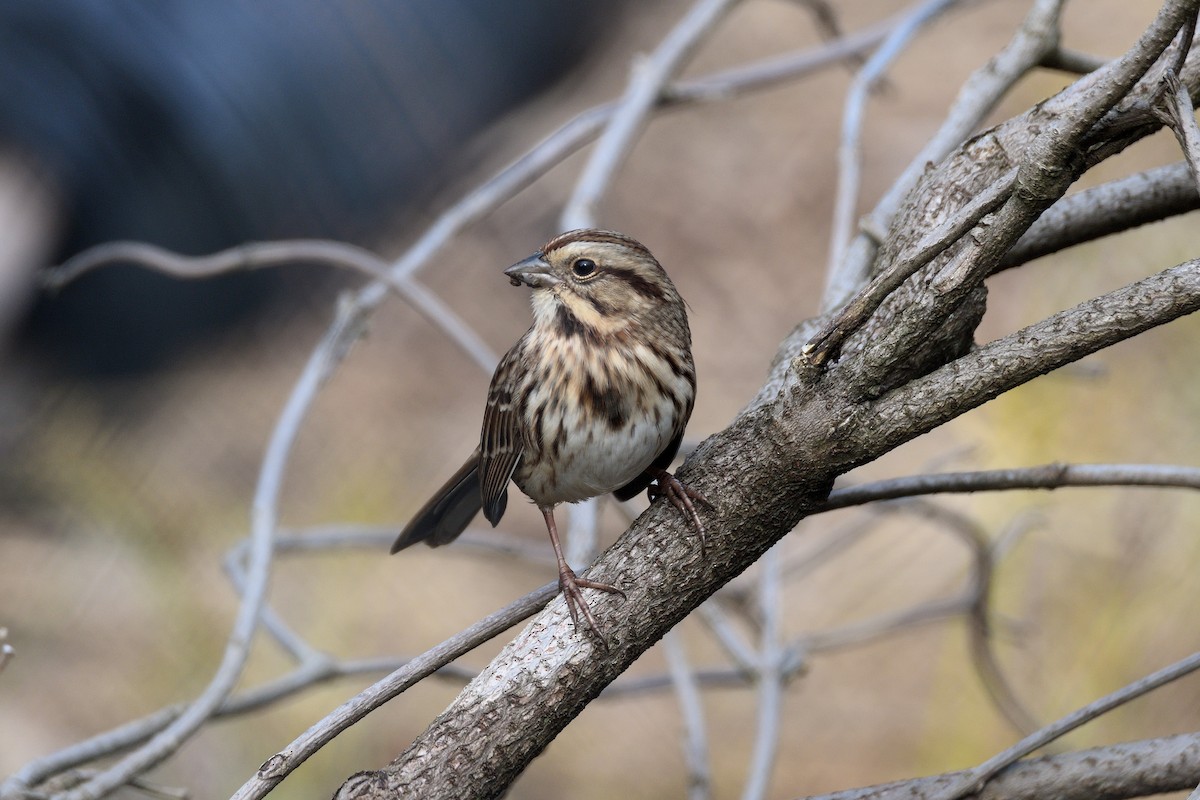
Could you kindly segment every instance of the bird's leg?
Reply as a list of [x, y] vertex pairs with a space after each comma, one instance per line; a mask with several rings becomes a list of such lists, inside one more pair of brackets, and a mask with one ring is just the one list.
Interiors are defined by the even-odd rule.
[[565, 560], [559, 540], [551, 506], [539, 506], [545, 520], [559, 568], [559, 587], [564, 597], [576, 631], [579, 631], [579, 615], [581, 611], [588, 625], [603, 643], [600, 625], [592, 614], [581, 592], [581, 588], [590, 588], [625, 596], [624, 592], [613, 586], [577, 577]]
[[667, 470], [659, 468], [652, 468], [646, 471], [653, 477], [655, 482], [649, 486], [647, 491], [651, 501], [660, 496], [665, 496], [695, 528], [698, 534], [702, 558], [706, 555], [705, 531], [694, 504], [698, 503], [710, 509], [714, 508], [703, 494], [684, 483]]

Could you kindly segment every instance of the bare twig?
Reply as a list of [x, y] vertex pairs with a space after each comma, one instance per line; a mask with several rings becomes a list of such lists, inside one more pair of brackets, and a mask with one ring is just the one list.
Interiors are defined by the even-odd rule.
[[785, 649], [782, 643], [782, 556], [778, 545], [764, 555], [760, 561], [762, 572], [759, 578], [758, 604], [763, 622], [760, 635], [757, 671], [757, 721], [754, 745], [742, 795], [743, 800], [759, 800], [767, 796], [779, 745], [779, 729], [782, 716], [785, 684]]
[[677, 630], [672, 630], [662, 639], [672, 686], [679, 706], [684, 729], [683, 750], [688, 780], [687, 797], [691, 800], [707, 800], [711, 795], [711, 770], [705, 720], [697, 679], [688, 661], [681, 637]]
[[2, 673], [15, 654], [15, 650], [11, 644], [7, 642], [8, 630], [6, 627], [0, 627], [0, 673]]
[[967, 615], [971, 657], [977, 674], [994, 705], [1020, 734], [1027, 734], [1037, 729], [1038, 723], [1035, 717], [1021, 702], [1001, 666], [995, 650], [991, 605], [995, 568], [1012, 542], [1028, 527], [1025, 521], [1019, 521], [987, 547], [974, 551], [975, 557], [969, 594], [973, 596], [972, 606]]
[[875, 312], [886, 298], [908, 278], [943, 252], [978, 224], [986, 216], [1007, 200], [1013, 189], [1017, 174], [1015, 168], [1007, 173], [965, 205], [935, 230], [926, 235], [911, 251], [907, 252], [891, 264], [888, 269], [881, 272], [863, 289], [804, 346], [803, 353], [815, 364], [823, 364], [827, 359], [836, 357], [845, 338], [860, 327], [871, 314]]
[[[336, 524], [315, 526], [298, 529], [281, 529], [275, 543], [276, 552], [280, 554], [299, 552], [316, 552], [331, 549], [359, 548], [377, 552], [384, 550], [395, 540], [402, 526], [392, 525], [376, 526], [364, 525]], [[502, 555], [537, 564], [555, 565], [554, 557], [546, 549], [499, 529], [468, 527], [456, 541], [456, 548], [478, 551], [490, 555]], [[246, 546], [244, 541], [235, 547]]]
[[[987, 64], [974, 72], [964, 84], [938, 131], [912, 160], [862, 224], [863, 231], [885, 231], [889, 227], [902, 199], [912, 188], [928, 165], [940, 162], [974, 132], [1003, 96], [1030, 70], [1058, 46], [1059, 36], [1058, 24], [1063, 0], [1037, 0], [1012, 40]], [[862, 233], [855, 237], [845, 253], [835, 280], [827, 281], [822, 307], [829, 310], [848, 300], [865, 280], [876, 252], [876, 244], [870, 235]]]
[[719, 596], [702, 605], [697, 611], [699, 617], [743, 675], [751, 676], [756, 674], [759, 666], [759, 657], [752, 647], [740, 635], [723, 607]]
[[831, 492], [821, 510], [829, 510], [884, 500], [938, 493], [968, 493], [980, 491], [1051, 489], [1073, 486], [1132, 486], [1200, 489], [1200, 468], [1176, 465], [1099, 464], [1079, 465], [1053, 463], [1034, 467], [948, 473], [937, 475], [922, 475], [892, 479], [836, 489]]
[[1044, 68], [1067, 72], [1079, 75], [1087, 74], [1101, 68], [1107, 63], [1106, 59], [1060, 46], [1045, 56], [1039, 64]]
[[1141, 172], [1063, 197], [1045, 211], [1004, 257], [996, 271], [1013, 267], [1072, 246], [1200, 208], [1200, 193], [1187, 163], [1180, 162]]
[[626, 90], [576, 185], [574, 193], [561, 214], [562, 229], [595, 227], [597, 205], [619, 167], [625, 159], [667, 84], [700, 44], [738, 0], [699, 0], [667, 36], [651, 56], [638, 64]]
[[831, 287], [858, 283], [858, 276], [847, 279], [840, 276], [852, 230], [858, 202], [861, 163], [860, 138], [866, 102], [873, 86], [916, 35], [919, 30], [960, 0], [926, 0], [910, 12], [903, 24], [894, 29], [857, 74], [848, 92], [844, 107], [841, 139], [838, 151], [839, 171], [834, 205], [829, 262], [826, 281], [827, 291], [822, 310], [830, 310], [838, 305], [842, 298], [833, 296]]
[[[314, 648], [302, 637], [290, 628], [268, 603], [263, 605], [260, 622], [267, 632], [292, 659], [302, 664], [307, 662], [327, 660], [321, 653]], [[226, 553], [223, 564], [227, 576], [239, 597], [244, 597], [247, 589], [247, 561], [252, 540], [243, 540]]]
[[808, 49], [766, 58], [754, 63], [732, 68], [697, 79], [671, 84], [664, 88], [660, 102], [669, 108], [681, 103], [709, 102], [729, 99], [751, 91], [756, 91], [795, 79], [814, 70], [850, 58], [858, 57], [877, 46], [897, 25], [903, 23], [908, 15], [901, 13], [891, 18], [833, 40], [818, 48]]
[[1200, 652], [1190, 656], [1089, 704], [1043, 728], [975, 768], [968, 770], [957, 780], [937, 795], [937, 800], [957, 800], [965, 795], [977, 793], [989, 780], [1007, 767], [1072, 730], [1132, 700], [1200, 668]]
[[1181, 74], [1185, 67], [1189, 53], [1192, 47], [1197, 28], [1197, 12], [1193, 11], [1190, 17], [1181, 29], [1175, 45], [1175, 52], [1166, 75], [1176, 76]]
[[136, 242], [113, 242], [94, 246], [45, 273], [44, 282], [48, 287], [58, 288], [99, 267], [118, 262], [135, 263], [180, 278], [193, 279], [212, 276], [228, 272], [304, 263], [319, 263], [355, 270], [389, 287], [444, 333], [484, 370], [490, 373], [498, 358], [461, 317], [435, 294], [407, 274], [390, 270], [387, 262], [364, 248], [341, 242], [318, 240], [294, 240], [244, 244], [206, 256], [184, 256], [153, 245]]
[[408, 662], [402, 667], [344, 703], [263, 764], [254, 776], [234, 794], [233, 800], [244, 800], [263, 797], [300, 764], [343, 731], [377, 708], [441, 667], [536, 613], [558, 592], [557, 583], [550, 583], [521, 598]]

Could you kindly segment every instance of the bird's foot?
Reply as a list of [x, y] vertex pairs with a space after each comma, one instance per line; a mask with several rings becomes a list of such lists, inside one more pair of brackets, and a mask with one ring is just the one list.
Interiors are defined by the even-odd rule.
[[648, 495], [652, 501], [661, 496], [667, 498], [680, 512], [697, 531], [702, 558], [706, 555], [706, 543], [705, 530], [696, 508], [697, 503], [710, 510], [714, 508], [713, 504], [701, 493], [681, 481], [668, 471], [662, 470], [655, 474], [655, 482], [648, 487]]
[[593, 615], [582, 593], [582, 588], [589, 588], [620, 595], [623, 599], [627, 597], [623, 591], [614, 586], [577, 577], [568, 566], [560, 570], [559, 587], [565, 599], [576, 632], [580, 630], [579, 624], [581, 615], [602, 646], [607, 650], [607, 643], [603, 636], [603, 629]]

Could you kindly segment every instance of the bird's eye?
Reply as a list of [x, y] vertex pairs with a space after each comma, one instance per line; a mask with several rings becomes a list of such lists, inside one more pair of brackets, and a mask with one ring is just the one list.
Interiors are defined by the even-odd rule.
[[597, 265], [593, 260], [585, 258], [579, 258], [574, 261], [572, 265], [572, 270], [575, 275], [579, 277], [586, 277], [595, 272]]

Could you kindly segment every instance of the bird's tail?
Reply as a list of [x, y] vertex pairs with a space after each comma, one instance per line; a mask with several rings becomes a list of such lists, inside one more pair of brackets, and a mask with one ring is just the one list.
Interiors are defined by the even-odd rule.
[[483, 506], [478, 471], [478, 454], [474, 454], [415, 515], [393, 544], [390, 553], [395, 553], [421, 541], [433, 547], [449, 543], [460, 535]]

